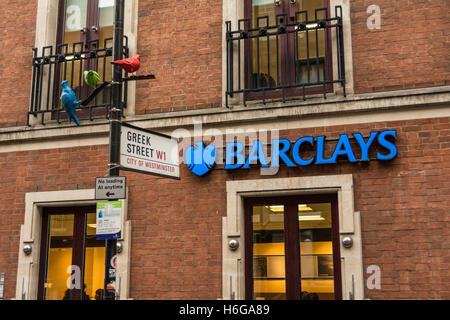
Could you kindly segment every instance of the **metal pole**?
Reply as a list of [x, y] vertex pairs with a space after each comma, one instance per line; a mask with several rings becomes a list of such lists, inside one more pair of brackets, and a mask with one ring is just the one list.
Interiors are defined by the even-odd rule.
[[[110, 177], [119, 176], [120, 170], [120, 139], [121, 127], [122, 105], [122, 70], [120, 66], [113, 65], [111, 86], [112, 96], [112, 103], [110, 113], [110, 128], [109, 153], [108, 174]], [[115, 300], [115, 290], [110, 288], [115, 287], [116, 277], [116, 271], [111, 265], [111, 258], [117, 253], [117, 240], [106, 240], [105, 257], [104, 295], [105, 300]], [[121, 60], [123, 55], [124, 9], [124, 0], [115, 0], [115, 10], [113, 48], [113, 60]]]

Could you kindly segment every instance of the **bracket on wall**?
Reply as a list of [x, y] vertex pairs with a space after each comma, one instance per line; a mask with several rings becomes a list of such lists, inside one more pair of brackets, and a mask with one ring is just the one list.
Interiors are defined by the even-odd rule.
[[[103, 83], [90, 94], [87, 98], [80, 102], [80, 105], [85, 106], [86, 106], [105, 88], [113, 82], [111, 81], [106, 81]], [[156, 78], [154, 74], [145, 74], [147, 75], [133, 76], [127, 77], [122, 79], [122, 82], [135, 81], [145, 80], [150, 79], [154, 79]]]

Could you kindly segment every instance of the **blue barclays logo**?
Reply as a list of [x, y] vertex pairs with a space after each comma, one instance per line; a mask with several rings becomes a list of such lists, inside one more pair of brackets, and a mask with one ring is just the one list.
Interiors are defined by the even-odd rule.
[[[246, 155], [244, 144], [237, 142], [226, 143], [225, 148], [225, 170], [245, 169], [249, 169], [252, 164], [259, 164], [263, 168], [279, 168], [282, 161], [287, 167], [307, 166], [314, 164], [318, 165], [325, 164], [337, 164], [339, 159], [346, 159], [350, 162], [368, 162], [373, 160], [369, 158], [369, 153], [371, 149], [376, 148], [376, 160], [383, 161], [388, 161], [393, 159], [397, 156], [398, 152], [395, 142], [397, 135], [396, 130], [387, 130], [379, 132], [371, 132], [369, 137], [365, 138], [361, 133], [352, 133], [353, 137], [359, 150], [360, 157], [357, 158], [350, 141], [351, 137], [346, 134], [341, 134], [335, 146], [331, 158], [325, 158], [325, 151], [329, 142], [325, 136], [314, 137], [310, 136], [300, 138], [293, 143], [286, 139], [273, 139], [271, 143], [272, 150], [270, 160], [267, 151], [261, 141], [257, 140], [249, 147], [248, 155]], [[187, 149], [185, 155], [185, 162], [189, 169], [196, 175], [201, 176], [210, 171], [216, 162], [216, 149], [212, 144], [205, 147], [203, 141], [198, 141]], [[301, 150], [304, 144], [309, 145], [314, 150], [314, 154], [307, 159]], [[218, 159], [219, 165], [222, 160]]]
[[215, 165], [216, 153], [215, 147], [211, 144], [205, 147], [203, 141], [197, 141], [194, 145], [187, 148], [185, 155], [185, 162], [188, 168], [195, 174], [199, 176], [202, 176], [209, 172], [213, 167]]

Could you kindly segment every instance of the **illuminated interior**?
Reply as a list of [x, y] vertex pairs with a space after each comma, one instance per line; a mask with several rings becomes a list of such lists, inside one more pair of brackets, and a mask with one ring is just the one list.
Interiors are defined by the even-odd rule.
[[95, 291], [104, 287], [104, 277], [105, 255], [105, 245], [104, 241], [96, 240], [96, 213], [88, 213], [86, 219], [86, 241], [87, 245], [85, 249], [84, 283], [86, 284], [86, 292], [89, 296], [91, 300], [95, 299]]
[[284, 252], [285, 252], [284, 239], [284, 205], [276, 205], [271, 206], [254, 206], [252, 219], [253, 221], [253, 277], [254, 299], [268, 299], [281, 300], [286, 299], [285, 259]]
[[45, 297], [46, 300], [61, 300], [64, 296], [69, 284], [70, 286], [70, 271], [67, 272], [72, 264], [72, 254], [74, 219], [74, 214], [65, 214], [61, 215], [51, 215], [49, 219], [49, 247], [47, 265], [47, 277], [44, 285], [46, 294]]
[[[46, 280], [44, 284], [46, 300], [58, 300], [67, 299], [69, 292], [68, 290], [71, 286], [72, 261], [74, 253], [74, 214], [54, 214], [49, 216], [49, 245]], [[83, 273], [84, 279], [81, 283], [84, 287], [84, 298], [95, 299], [95, 293], [97, 289], [103, 288], [104, 274], [104, 264], [105, 254], [104, 241], [97, 241], [95, 238], [96, 231], [95, 227], [96, 213], [90, 213], [86, 215], [86, 228], [83, 253], [84, 267]], [[75, 281], [72, 282], [75, 286]]]
[[[332, 239], [331, 230], [331, 203], [326, 203], [298, 204], [298, 212], [300, 245], [301, 299], [317, 299], [321, 300], [334, 299], [334, 277]], [[284, 227], [284, 205], [265, 205], [263, 206], [254, 206], [252, 219], [253, 223], [253, 273], [254, 295], [255, 299], [286, 299], [285, 260]]]

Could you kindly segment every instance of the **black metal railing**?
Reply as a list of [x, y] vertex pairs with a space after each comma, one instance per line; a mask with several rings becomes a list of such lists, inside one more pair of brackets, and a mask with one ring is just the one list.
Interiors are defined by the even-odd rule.
[[259, 17], [255, 20], [257, 26], [252, 28], [250, 19], [238, 19], [238, 29], [232, 32], [231, 21], [226, 22], [226, 105], [228, 108], [229, 98], [242, 93], [244, 106], [249, 99], [260, 100], [265, 104], [267, 98], [281, 98], [285, 102], [287, 96], [301, 97], [305, 100], [307, 94], [320, 93], [326, 98], [327, 93], [332, 92], [334, 83], [341, 84], [344, 97], [346, 95], [345, 88], [344, 43], [343, 35], [342, 10], [341, 6], [335, 6], [334, 17], [330, 16], [327, 8], [316, 9], [314, 19], [309, 19], [307, 11], [297, 11], [294, 17], [289, 17], [285, 14], [275, 16], [275, 25], [269, 25], [269, 16]]
[[[26, 124], [30, 126], [30, 117], [40, 118], [40, 123], [44, 125], [49, 121], [55, 121], [59, 123], [67, 117], [60, 101], [61, 87], [61, 82], [67, 79], [69, 85], [74, 91], [79, 101], [86, 99], [95, 90], [84, 83], [84, 70], [94, 70], [98, 72], [100, 77], [97, 87], [111, 80], [112, 66], [111, 68], [113, 38], [108, 38], [103, 41], [102, 46], [99, 46], [99, 40], [94, 40], [87, 43], [77, 42], [70, 45], [64, 44], [55, 47], [51, 46], [42, 47], [40, 56], [37, 48], [33, 48], [33, 63], [30, 105]], [[88, 119], [92, 121], [96, 118], [103, 117], [108, 118], [111, 105], [111, 94], [109, 86], [107, 86], [86, 106], [79, 105], [76, 109], [76, 114], [79, 120]], [[126, 108], [127, 96], [127, 83], [124, 83], [124, 90], [122, 108]], [[129, 53], [127, 37], [124, 37], [124, 57], [128, 57]]]

